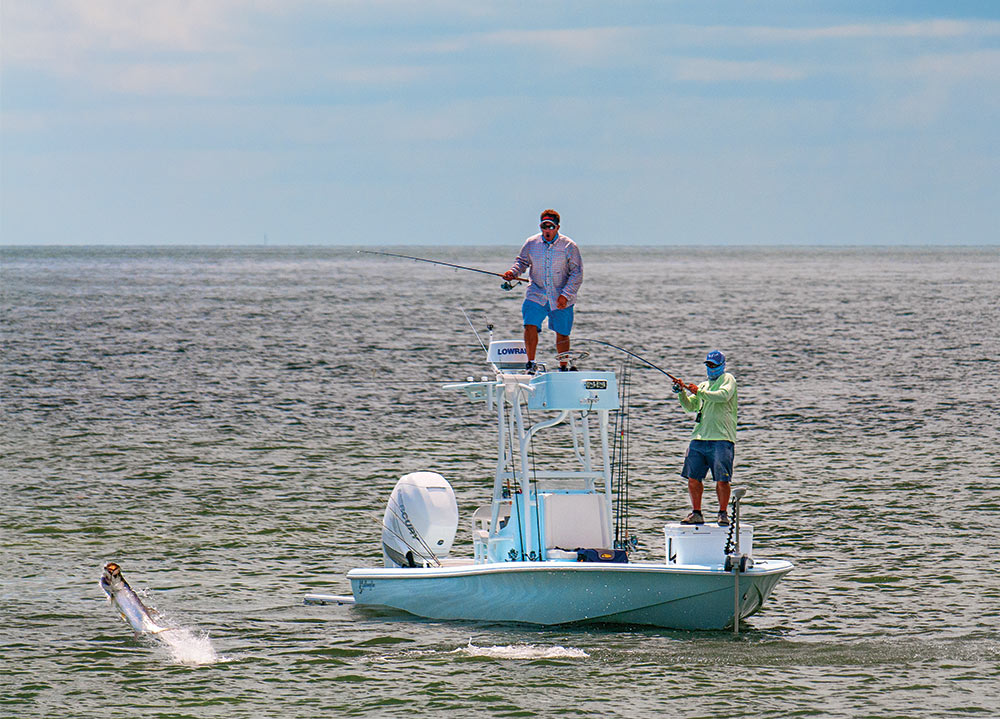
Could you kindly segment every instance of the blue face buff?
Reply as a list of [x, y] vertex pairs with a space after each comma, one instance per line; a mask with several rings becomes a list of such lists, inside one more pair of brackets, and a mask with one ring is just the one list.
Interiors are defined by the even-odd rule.
[[713, 380], [721, 376], [725, 371], [725, 357], [722, 352], [715, 350], [707, 354], [705, 362], [708, 379]]

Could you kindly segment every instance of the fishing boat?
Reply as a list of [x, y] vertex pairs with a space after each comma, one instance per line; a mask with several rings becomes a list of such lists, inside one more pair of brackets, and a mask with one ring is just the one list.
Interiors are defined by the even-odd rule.
[[[642, 625], [688, 630], [739, 629], [740, 621], [759, 611], [779, 580], [794, 567], [789, 561], [753, 557], [753, 526], [739, 521], [744, 488], [733, 487], [732, 525], [667, 523], [664, 527], [662, 561], [636, 561], [636, 538], [628, 535], [625, 437], [627, 379], [620, 383], [615, 372], [590, 370], [525, 372], [525, 350], [522, 340], [493, 340], [492, 332], [486, 353], [490, 374], [444, 386], [484, 405], [497, 424], [496, 462], [491, 499], [472, 513], [467, 526], [472, 538], [472, 556], [451, 556], [459, 520], [456, 497], [447, 479], [432, 471], [415, 472], [401, 477], [388, 499], [382, 523], [383, 567], [358, 567], [347, 572], [353, 595], [308, 594], [308, 604], [352, 604], [360, 607], [389, 608], [425, 618], [553, 625], [592, 623]], [[560, 429], [564, 435], [554, 443], [563, 448], [566, 460], [539, 469], [540, 459], [532, 455], [532, 440]]]

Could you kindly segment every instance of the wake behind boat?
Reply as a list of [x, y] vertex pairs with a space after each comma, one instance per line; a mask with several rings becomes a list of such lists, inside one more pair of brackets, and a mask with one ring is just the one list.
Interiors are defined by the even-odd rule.
[[[525, 352], [521, 340], [491, 340], [487, 355], [493, 376], [445, 386], [463, 391], [472, 401], [484, 403], [497, 422], [497, 458], [491, 502], [476, 509], [471, 516], [472, 557], [450, 557], [459, 520], [454, 492], [444, 477], [434, 472], [414, 472], [401, 478], [390, 496], [383, 521], [382, 540], [384, 567], [351, 569], [347, 575], [354, 596], [309, 594], [305, 603], [353, 603], [359, 606], [386, 607], [433, 619], [515, 622], [543, 625], [582, 623], [637, 624], [679, 629], [738, 629], [740, 620], [758, 612], [780, 578], [793, 568], [789, 561], [756, 559], [752, 556], [753, 526], [740, 523], [740, 503], [746, 490], [734, 487], [732, 526], [665, 524], [663, 562], [631, 562], [628, 555], [635, 545], [620, 512], [627, 487], [613, 487], [613, 464], [622, 465], [621, 449], [612, 463], [611, 416], [623, 405], [614, 371], [524, 372]], [[530, 444], [538, 433], [561, 426], [569, 430], [567, 466], [535, 469]], [[544, 414], [544, 418], [529, 424], [529, 415]]]

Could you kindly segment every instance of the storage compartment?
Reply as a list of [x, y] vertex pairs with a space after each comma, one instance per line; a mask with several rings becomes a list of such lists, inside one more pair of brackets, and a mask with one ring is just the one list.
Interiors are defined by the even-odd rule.
[[530, 381], [533, 391], [528, 398], [528, 408], [556, 410], [618, 409], [618, 389], [614, 373], [603, 371], [575, 371], [571, 372], [549, 372], [536, 376]]
[[[726, 543], [731, 527], [721, 527], [715, 524], [689, 525], [675, 523], [665, 525], [666, 564], [719, 565], [724, 563]], [[740, 553], [752, 556], [753, 526], [741, 522], [740, 533]], [[734, 545], [731, 551], [735, 551], [735, 531], [733, 541]]]

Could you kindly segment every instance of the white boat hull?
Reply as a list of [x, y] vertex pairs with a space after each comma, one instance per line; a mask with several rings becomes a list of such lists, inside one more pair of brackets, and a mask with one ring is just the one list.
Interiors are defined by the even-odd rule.
[[[721, 629], [734, 624], [736, 575], [719, 567], [635, 563], [625, 564], [570, 562], [510, 562], [422, 568], [380, 568], [351, 570], [348, 574], [356, 606], [388, 607], [431, 619], [526, 623], [540, 625], [579, 623], [606, 623], [648, 625], [676, 629]], [[791, 563], [778, 560], [760, 561], [738, 576], [741, 620], [758, 611], [780, 578], [792, 569]]]

